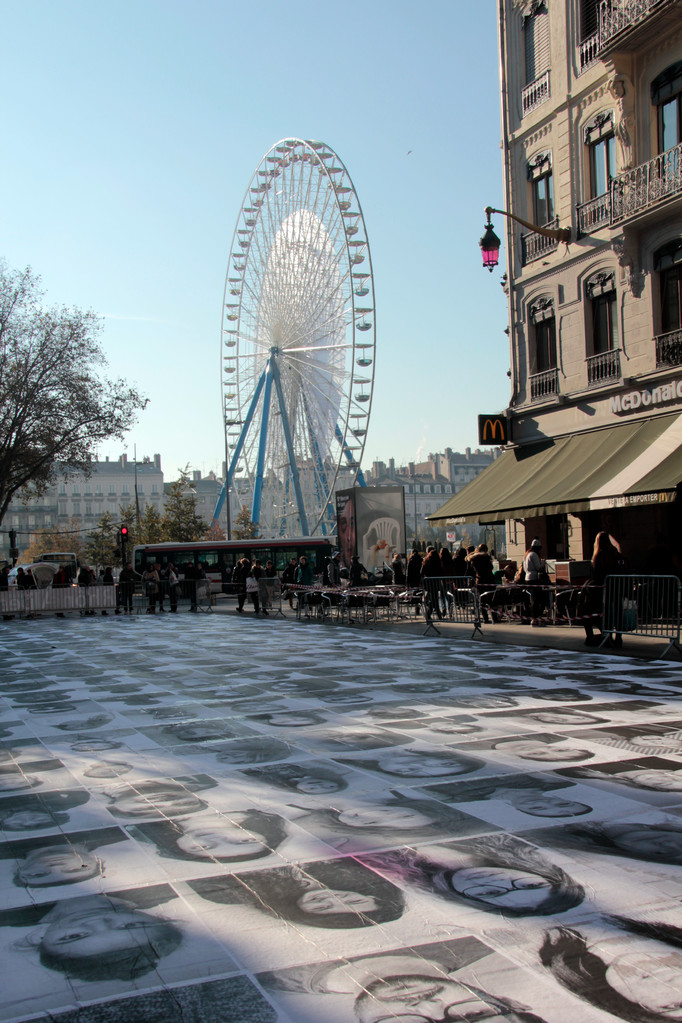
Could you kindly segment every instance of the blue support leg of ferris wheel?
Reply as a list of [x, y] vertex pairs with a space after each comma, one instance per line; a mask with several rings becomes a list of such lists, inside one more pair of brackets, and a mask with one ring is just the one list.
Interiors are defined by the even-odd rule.
[[265, 385], [261, 418], [260, 433], [252, 509], [251, 520], [256, 526], [259, 526], [262, 497], [263, 480], [271, 398], [273, 376], [272, 371], [273, 356], [271, 356], [264, 372]]
[[281, 423], [285, 441], [295, 496], [299, 513], [299, 517], [303, 536], [308, 536], [308, 523], [300, 483], [300, 479], [294, 449], [290, 425], [280, 379], [279, 368], [274, 356], [271, 356], [270, 363], [274, 385], [276, 390], [280, 412]]

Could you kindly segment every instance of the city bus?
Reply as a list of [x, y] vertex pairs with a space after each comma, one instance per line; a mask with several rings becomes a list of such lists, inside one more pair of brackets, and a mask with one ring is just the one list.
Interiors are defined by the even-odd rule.
[[260, 538], [245, 540], [191, 542], [187, 543], [169, 542], [136, 545], [133, 550], [133, 567], [135, 572], [141, 575], [149, 566], [158, 563], [162, 570], [172, 563], [181, 578], [189, 565], [195, 570], [201, 566], [210, 582], [212, 592], [233, 592], [231, 582], [234, 566], [244, 556], [253, 561], [257, 559], [265, 566], [267, 560], [272, 560], [279, 575], [293, 558], [306, 557], [312, 566], [315, 576], [322, 573], [326, 559], [331, 557], [335, 549], [329, 537], [297, 537], [292, 538]]

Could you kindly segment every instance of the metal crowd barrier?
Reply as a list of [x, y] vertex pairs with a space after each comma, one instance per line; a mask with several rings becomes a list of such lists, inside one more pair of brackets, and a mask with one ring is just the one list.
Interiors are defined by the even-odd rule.
[[475, 581], [469, 576], [463, 577], [422, 577], [423, 594], [422, 601], [423, 611], [427, 626], [424, 636], [431, 631], [440, 634], [433, 620], [434, 614], [438, 620], [444, 620], [473, 625], [474, 629], [472, 637], [481, 632], [481, 617], [480, 596]]
[[79, 587], [69, 586], [40, 589], [24, 589], [13, 587], [6, 591], [0, 591], [0, 613], [4, 618], [19, 617], [31, 618], [43, 614], [62, 614], [77, 612], [84, 616], [101, 612], [116, 611], [116, 587], [109, 585], [94, 585], [87, 587]]
[[673, 646], [680, 651], [681, 607], [682, 586], [677, 576], [669, 575], [613, 575], [606, 578], [604, 583], [602, 629], [606, 639], [609, 634], [634, 635], [666, 639], [668, 644], [661, 656], [665, 655]]

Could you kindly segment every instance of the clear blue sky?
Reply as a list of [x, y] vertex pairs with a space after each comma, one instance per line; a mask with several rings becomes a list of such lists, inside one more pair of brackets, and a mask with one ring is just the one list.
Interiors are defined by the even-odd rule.
[[2, 1], [3, 154], [0, 163], [2, 210], [0, 253], [13, 268], [30, 264], [42, 277], [48, 302], [91, 308], [106, 318], [103, 339], [111, 374], [135, 382], [151, 401], [129, 437], [100, 451], [100, 457], [160, 452], [167, 480], [182, 466], [219, 471], [224, 452], [221, 418], [220, 353], [222, 292], [232, 234], [249, 178], [265, 152], [283, 136], [322, 139], [337, 152], [350, 172], [364, 211], [375, 273], [377, 341], [375, 390], [364, 463], [393, 456], [400, 464], [442, 449], [477, 445], [476, 415], [505, 408], [509, 395], [507, 309], [498, 273], [483, 272], [478, 246], [486, 206], [503, 203], [495, 0], [348, 0], [344, 4], [314, 0], [134, 0], [103, 3], [82, 0]]

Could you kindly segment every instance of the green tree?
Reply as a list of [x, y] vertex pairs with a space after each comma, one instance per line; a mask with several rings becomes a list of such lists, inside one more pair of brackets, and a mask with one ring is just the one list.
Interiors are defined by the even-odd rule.
[[251, 519], [249, 510], [246, 506], [242, 506], [235, 519], [232, 530], [232, 538], [237, 540], [250, 539], [255, 539], [257, 536], [257, 528]]
[[209, 525], [197, 514], [196, 505], [196, 494], [192, 487], [187, 467], [179, 470], [179, 478], [169, 485], [166, 495], [165, 507], [162, 520], [163, 540], [178, 542], [188, 542], [202, 540], [205, 536]]
[[118, 538], [119, 524], [110, 512], [105, 512], [100, 518], [95, 529], [89, 532], [86, 537], [83, 554], [85, 561], [89, 564], [103, 567], [116, 565], [121, 563], [120, 547]]
[[98, 340], [102, 322], [92, 313], [74, 309], [41, 307], [40, 279], [29, 270], [13, 271], [0, 260], [0, 523], [13, 497], [22, 490], [37, 496], [61, 478], [80, 472], [87, 474], [98, 447], [113, 437], [123, 438], [145, 403], [139, 394], [122, 380], [109, 381], [98, 374], [106, 362]]
[[[145, 507], [141, 516], [139, 526], [136, 530], [137, 538], [135, 542], [147, 544], [158, 543], [172, 538], [167, 536], [164, 524], [164, 520], [157, 509], [156, 505], [149, 503]], [[130, 553], [132, 553], [132, 546], [129, 544]]]

